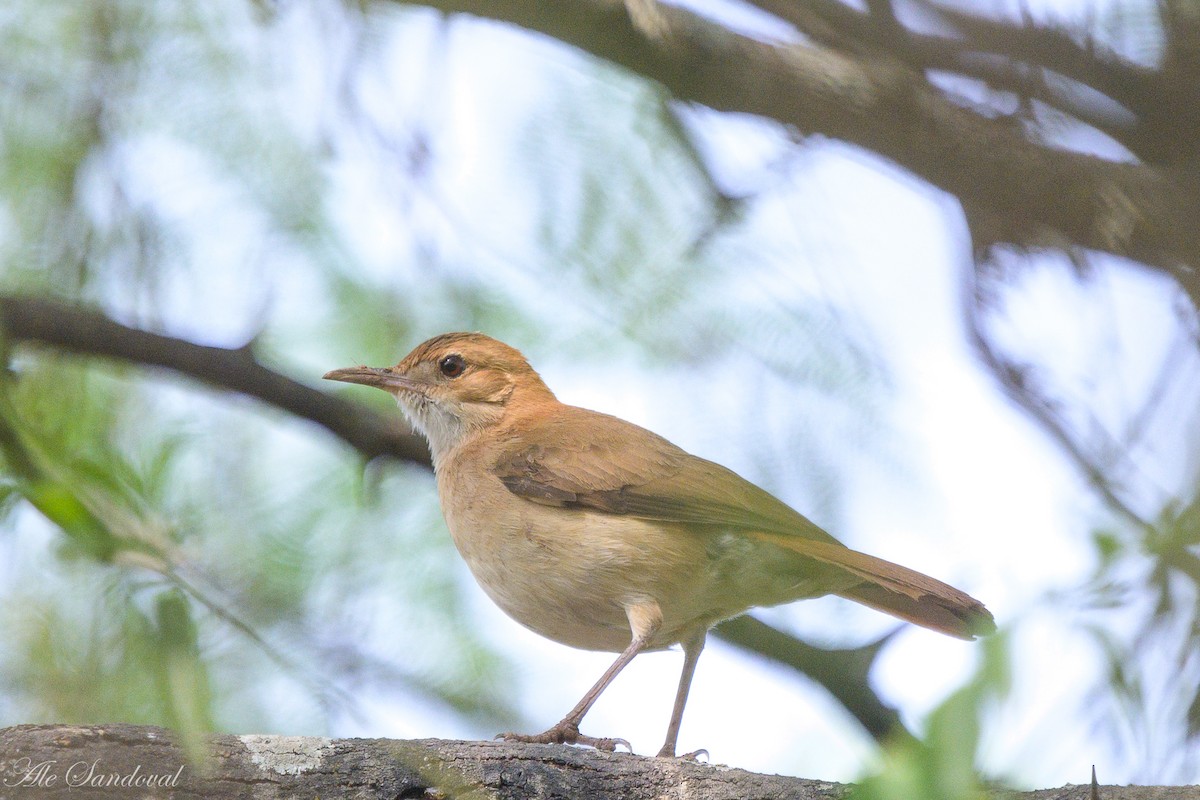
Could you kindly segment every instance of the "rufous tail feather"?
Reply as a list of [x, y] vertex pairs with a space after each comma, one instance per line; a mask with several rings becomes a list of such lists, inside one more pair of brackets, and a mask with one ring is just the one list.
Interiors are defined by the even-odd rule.
[[956, 637], [968, 640], [995, 632], [995, 624], [992, 615], [981, 602], [954, 587], [903, 566], [832, 543], [783, 534], [753, 531], [749, 535], [812, 559], [834, 566], [863, 579], [863, 583], [835, 592], [840, 596], [859, 602], [909, 622]]

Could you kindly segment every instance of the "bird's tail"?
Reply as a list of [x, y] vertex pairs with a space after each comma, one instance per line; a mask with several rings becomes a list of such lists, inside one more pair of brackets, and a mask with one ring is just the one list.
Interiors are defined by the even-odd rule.
[[993, 616], [980, 601], [949, 585], [911, 569], [847, 548], [840, 544], [784, 534], [756, 531], [749, 534], [753, 537], [839, 569], [861, 579], [862, 583], [838, 590], [836, 594], [921, 626], [959, 638], [970, 640], [996, 631]]

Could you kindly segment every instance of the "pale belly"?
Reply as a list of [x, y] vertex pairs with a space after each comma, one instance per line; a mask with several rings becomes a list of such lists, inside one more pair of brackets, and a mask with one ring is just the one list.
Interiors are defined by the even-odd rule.
[[668, 647], [702, 626], [706, 627], [758, 605], [769, 605], [822, 593], [814, 576], [779, 549], [716, 530], [700, 529], [589, 510], [552, 507], [505, 496], [457, 498], [451, 512], [443, 494], [443, 507], [454, 542], [482, 589], [513, 619], [547, 638], [581, 649], [620, 651], [630, 643], [631, 631], [625, 608], [654, 600], [662, 610], [663, 622], [650, 647]]

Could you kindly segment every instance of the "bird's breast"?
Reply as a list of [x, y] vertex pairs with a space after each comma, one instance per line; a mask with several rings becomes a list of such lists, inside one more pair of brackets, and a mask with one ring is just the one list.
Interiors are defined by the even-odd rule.
[[711, 613], [712, 567], [705, 539], [677, 525], [584, 509], [541, 505], [511, 494], [497, 478], [485, 473], [465, 482], [460, 468], [449, 481], [439, 474], [439, 490], [444, 515], [456, 546], [481, 587], [509, 616], [543, 636], [581, 649], [620, 651], [629, 643], [631, 633], [625, 608], [651, 599], [659, 603], [665, 615], [657, 647], [670, 646], [695, 626], [697, 620]]

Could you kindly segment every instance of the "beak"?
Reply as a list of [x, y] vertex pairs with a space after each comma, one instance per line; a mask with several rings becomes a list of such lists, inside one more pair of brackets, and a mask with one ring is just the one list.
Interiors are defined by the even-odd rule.
[[396, 374], [391, 368], [378, 368], [363, 366], [357, 366], [332, 370], [324, 375], [323, 379], [366, 385], [382, 389], [386, 391], [405, 390], [421, 393], [425, 392], [424, 386], [404, 376]]

